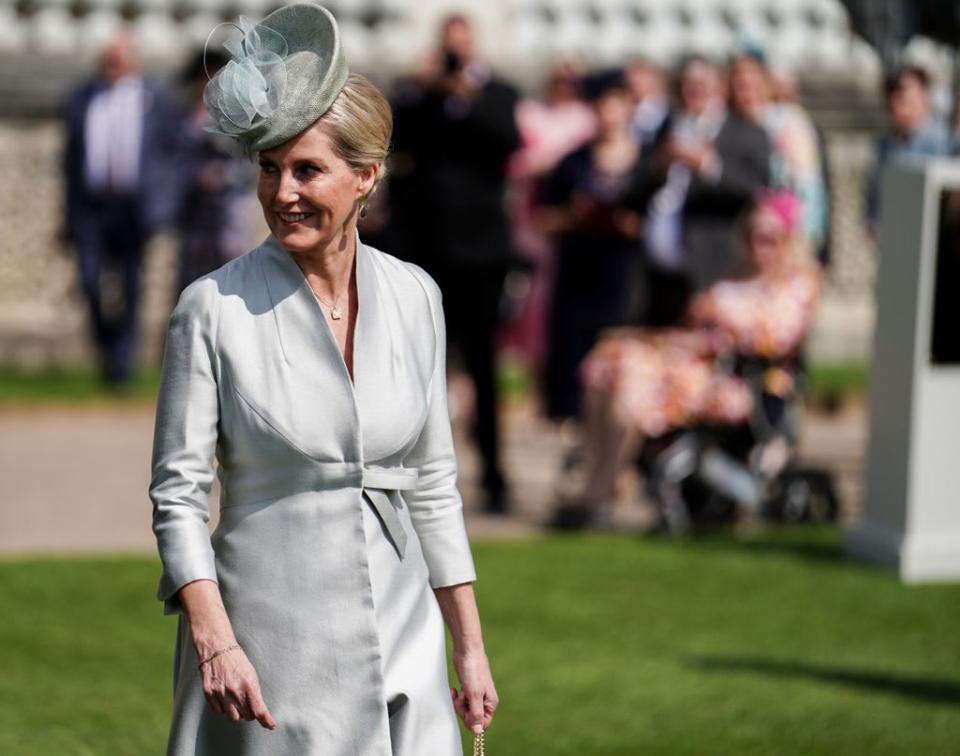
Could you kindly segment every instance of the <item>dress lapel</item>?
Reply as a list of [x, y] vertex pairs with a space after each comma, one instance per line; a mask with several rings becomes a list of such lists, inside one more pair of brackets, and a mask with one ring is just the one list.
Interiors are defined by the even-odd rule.
[[422, 311], [417, 298], [422, 292], [412, 275], [403, 270], [402, 263], [358, 241], [357, 253], [359, 308], [354, 347], [354, 370], [358, 411], [366, 458], [376, 460], [389, 457], [405, 446], [421, 426], [426, 412], [425, 397], [429, 374], [424, 372], [424, 364], [432, 367], [434, 346], [430, 321], [417, 316]]
[[267, 253], [264, 272], [285, 359], [288, 364], [295, 365], [314, 354], [326, 360], [333, 358], [342, 361], [336, 343], [323, 320], [319, 305], [302, 272], [292, 257], [271, 234], [263, 245]]
[[[292, 341], [292, 332], [298, 332], [306, 326], [313, 336], [311, 343], [321, 357], [341, 366], [344, 380], [350, 385], [350, 374], [322, 309], [299, 267], [287, 251], [271, 236], [266, 243], [280, 275], [275, 282], [267, 275], [267, 283], [274, 306], [282, 341]], [[357, 232], [355, 262], [358, 297], [358, 310], [353, 337], [353, 388], [357, 398], [364, 392], [362, 386], [370, 384], [368, 372], [376, 373], [383, 368], [390, 369], [390, 362], [383, 363], [382, 357], [393, 355], [396, 342], [394, 335], [396, 325], [382, 313], [384, 292], [369, 248], [361, 242]], [[288, 305], [277, 307], [288, 290], [293, 301]], [[284, 344], [284, 353], [288, 362], [295, 362]], [[381, 377], [388, 379], [392, 377], [389, 373]], [[379, 385], [380, 380], [373, 380], [373, 385]]]
[[356, 396], [341, 354], [317, 301], [302, 272], [288, 252], [271, 235], [264, 244], [263, 272], [272, 307], [283, 365], [264, 366], [264, 372], [281, 372], [284, 377], [273, 385], [272, 395], [263, 398], [269, 412], [282, 423], [292, 438], [301, 440], [306, 450], [317, 457], [336, 456], [338, 449], [356, 459], [360, 459], [361, 439]]
[[[307, 393], [290, 414], [299, 438], [309, 437], [317, 423], [328, 425], [335, 416], [344, 421], [352, 419], [350, 434], [361, 444], [364, 457], [378, 460], [400, 449], [417, 432], [426, 411], [425, 395], [429, 377], [423, 366], [432, 366], [433, 341], [423, 336], [430, 333], [428, 322], [414, 317], [417, 289], [398, 289], [397, 281], [383, 270], [384, 264], [357, 236], [356, 266], [358, 309], [353, 345], [354, 379], [352, 383], [337, 342], [304, 275], [288, 252], [271, 236], [264, 244], [264, 272], [290, 386], [303, 386]], [[285, 399], [277, 396], [270, 401], [285, 403]]]

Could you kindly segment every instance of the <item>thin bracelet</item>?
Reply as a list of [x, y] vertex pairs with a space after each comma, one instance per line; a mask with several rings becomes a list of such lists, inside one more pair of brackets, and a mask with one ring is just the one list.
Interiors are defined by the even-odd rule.
[[236, 649], [240, 648], [240, 644], [234, 644], [227, 647], [221, 649], [211, 654], [211, 655], [199, 662], [198, 669], [202, 668], [202, 666], [217, 657], [223, 654]]

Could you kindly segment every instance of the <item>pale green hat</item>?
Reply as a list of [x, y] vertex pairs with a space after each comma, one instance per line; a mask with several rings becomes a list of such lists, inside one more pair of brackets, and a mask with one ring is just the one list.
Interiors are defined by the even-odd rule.
[[216, 125], [207, 129], [234, 137], [248, 154], [276, 147], [305, 130], [326, 112], [345, 85], [349, 73], [335, 19], [327, 9], [311, 3], [298, 3], [278, 9], [256, 24], [241, 16], [238, 28], [244, 33], [241, 38], [231, 40], [224, 45], [233, 57], [207, 84], [204, 91], [204, 102]]

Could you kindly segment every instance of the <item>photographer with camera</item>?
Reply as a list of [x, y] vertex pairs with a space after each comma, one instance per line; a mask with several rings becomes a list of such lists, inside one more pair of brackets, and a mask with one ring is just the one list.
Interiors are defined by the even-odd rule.
[[476, 398], [474, 436], [483, 460], [482, 483], [487, 495], [485, 511], [502, 514], [506, 508], [506, 483], [500, 466], [495, 381], [495, 334], [504, 314], [501, 305], [505, 275], [517, 259], [510, 243], [504, 201], [508, 157], [520, 144], [515, 118], [518, 95], [513, 86], [501, 80], [476, 55], [473, 29], [467, 17], [451, 14], [441, 24], [440, 44], [411, 79], [399, 85], [395, 113], [393, 173], [390, 188], [391, 220], [390, 239], [400, 256], [423, 266], [441, 286], [450, 344], [458, 351], [474, 383]]

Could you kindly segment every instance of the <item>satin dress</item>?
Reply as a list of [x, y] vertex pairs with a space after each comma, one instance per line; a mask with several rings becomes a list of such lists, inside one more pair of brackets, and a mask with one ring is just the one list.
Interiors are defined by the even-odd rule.
[[[173, 714], [167, 753], [176, 756], [448, 756], [462, 754], [459, 725], [449, 693], [443, 621], [433, 588], [472, 581], [477, 577], [464, 525], [446, 396], [444, 323], [439, 288], [422, 269], [357, 241], [355, 264], [359, 306], [354, 334], [354, 381], [315, 297], [295, 261], [271, 236], [258, 248], [187, 287], [170, 319], [157, 416], [150, 492], [154, 530], [163, 567], [158, 593], [167, 614], [180, 614], [175, 654]], [[265, 702], [279, 725], [274, 731], [214, 714], [203, 696], [197, 658], [177, 596], [180, 586], [197, 579], [217, 580], [236, 637], [258, 673]], [[216, 470], [221, 484], [220, 521], [212, 536], [208, 529], [208, 497]]]

